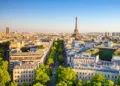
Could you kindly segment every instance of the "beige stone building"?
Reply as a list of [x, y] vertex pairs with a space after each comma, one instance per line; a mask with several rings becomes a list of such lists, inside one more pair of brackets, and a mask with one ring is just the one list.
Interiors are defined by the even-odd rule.
[[16, 53], [11, 53], [10, 56], [10, 61], [9, 70], [12, 76], [12, 71], [14, 67], [15, 67], [17, 63], [22, 61], [23, 62], [37, 62], [39, 64], [43, 63], [41, 62], [41, 58], [43, 58], [44, 54], [44, 52], [42, 51], [37, 51], [35, 52], [16, 52], [18, 53], [14, 52]]
[[[92, 54], [94, 55], [90, 54], [93, 53], [99, 50], [95, 49], [97, 48], [93, 48], [89, 47], [89, 48], [87, 46], [89, 46], [89, 43], [84, 44], [84, 45], [78, 42], [75, 42], [75, 41], [71, 43], [68, 39], [68, 41], [66, 40], [64, 40], [64, 48], [66, 53], [67, 59], [67, 63], [76, 73], [77, 71], [77, 78], [83, 80], [83, 81], [90, 80], [92, 79], [90, 78], [94, 77], [92, 76], [99, 73], [104, 75], [106, 78], [115, 82], [116, 82], [117, 79], [120, 74], [120, 60], [119, 56], [114, 56], [112, 60], [113, 61], [103, 61], [99, 59], [99, 55], [96, 55]], [[90, 50], [89, 49], [90, 48], [92, 51], [91, 53], [86, 51], [86, 50]]]
[[13, 81], [17, 83], [18, 83], [19, 86], [23, 86], [23, 83], [26, 82], [29, 84], [32, 84], [33, 79], [34, 81], [35, 75], [35, 71], [37, 67], [38, 69], [39, 65], [38, 64], [33, 62], [34, 63], [30, 63], [28, 62], [26, 63], [20, 63], [16, 66], [14, 67], [13, 72]]
[[19, 41], [15, 42], [11, 42], [10, 45], [10, 49], [19, 49], [24, 46], [24, 41], [18, 42]]

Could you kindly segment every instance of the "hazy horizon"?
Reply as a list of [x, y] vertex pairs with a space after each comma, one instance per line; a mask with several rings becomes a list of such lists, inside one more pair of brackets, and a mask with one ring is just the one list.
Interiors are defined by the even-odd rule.
[[10, 28], [10, 31], [31, 32], [62, 32], [71, 33], [74, 31], [75, 27], [75, 18], [77, 15], [78, 19], [78, 29], [80, 33], [85, 32], [120, 32], [120, 8], [120, 0], [18, 0], [0, 0], [0, 31], [5, 31], [5, 28], [8, 27]]

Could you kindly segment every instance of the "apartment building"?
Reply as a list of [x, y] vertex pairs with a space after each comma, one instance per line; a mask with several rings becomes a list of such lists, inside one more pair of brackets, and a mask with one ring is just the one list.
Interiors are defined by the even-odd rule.
[[19, 62], [19, 64], [14, 67], [13, 70], [13, 81], [17, 83], [18, 83], [19, 86], [23, 86], [23, 83], [26, 82], [29, 84], [32, 84], [33, 79], [34, 81], [35, 75], [35, 70], [40, 66], [36, 63], [32, 62], [27, 62], [25, 63]]
[[[99, 73], [103, 74], [106, 78], [111, 80], [115, 82], [116, 82], [117, 79], [119, 74], [120, 74], [120, 56], [119, 58], [114, 56], [112, 60], [113, 61], [103, 61], [99, 59], [99, 55], [95, 55], [91, 54], [95, 52], [98, 51], [96, 48], [92, 47], [92, 45], [88, 47], [86, 42], [84, 45], [82, 42], [82, 44], [78, 41], [77, 43], [77, 41], [73, 43], [74, 42], [69, 43], [69, 41], [65, 40], [64, 41], [64, 48], [66, 53], [67, 59], [67, 63], [73, 70], [77, 72], [77, 78], [83, 80], [83, 81], [88, 80], [90, 80], [92, 77], [94, 75], [98, 73]], [[93, 50], [89, 52], [85, 51], [88, 50], [88, 49]], [[88, 44], [90, 45], [89, 42]]]

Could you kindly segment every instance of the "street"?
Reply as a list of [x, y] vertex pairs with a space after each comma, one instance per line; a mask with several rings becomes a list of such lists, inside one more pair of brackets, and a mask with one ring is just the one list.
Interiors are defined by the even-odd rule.
[[[53, 74], [51, 78], [50, 77], [50, 82], [46, 85], [49, 86], [56, 86], [56, 81], [55, 76], [57, 68], [61, 65], [60, 64], [57, 59], [58, 59], [58, 54], [57, 52], [54, 65], [52, 67], [52, 74]], [[64, 60], [64, 64], [63, 62], [62, 66], [67, 67], [67, 59], [65, 53], [66, 52], [63, 52]]]

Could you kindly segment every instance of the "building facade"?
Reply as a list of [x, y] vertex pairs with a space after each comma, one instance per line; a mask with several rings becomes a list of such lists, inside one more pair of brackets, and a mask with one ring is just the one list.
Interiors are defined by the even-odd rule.
[[35, 76], [35, 70], [40, 66], [36, 63], [29, 63], [31, 62], [21, 63], [21, 62], [13, 68], [13, 81], [17, 83], [18, 83], [19, 86], [23, 86], [23, 83], [26, 82], [30, 85], [31, 85], [33, 80], [34, 80]]
[[119, 74], [120, 74], [120, 58], [118, 59], [117, 57], [117, 60], [115, 56], [112, 60], [113, 61], [103, 61], [99, 59], [99, 55], [92, 54], [94, 53], [98, 51], [100, 51], [94, 47], [92, 47], [92, 42], [91, 45], [88, 43], [84, 43], [84, 41], [81, 45], [81, 42], [77, 41], [76, 42], [64, 40], [64, 48], [66, 53], [67, 59], [67, 63], [70, 67], [71, 68], [75, 71], [77, 72], [77, 78], [83, 80], [83, 81], [87, 80], [91, 80], [92, 76], [99, 73], [103, 74], [106, 78], [115, 82], [116, 82], [117, 79]]
[[6, 27], [6, 34], [9, 34], [9, 27]]

